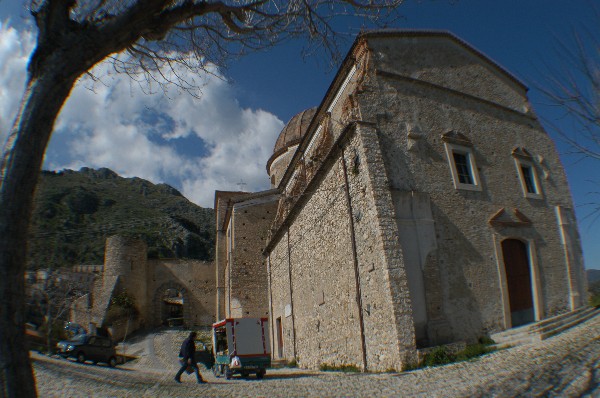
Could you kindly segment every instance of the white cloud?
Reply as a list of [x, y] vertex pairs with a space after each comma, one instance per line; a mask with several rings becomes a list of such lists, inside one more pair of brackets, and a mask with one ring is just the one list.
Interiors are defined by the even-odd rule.
[[[213, 71], [215, 75], [191, 76], [188, 70], [177, 70], [185, 78], [203, 82], [202, 95], [198, 99], [171, 87], [167, 97], [160, 91], [148, 95], [141, 86], [125, 75], [114, 74], [111, 64], [102, 63], [93, 70], [100, 81], [83, 78], [73, 90], [58, 119], [46, 158], [45, 168], [55, 169], [89, 167], [107, 167], [124, 176], [135, 176], [147, 179], [155, 183], [164, 182], [179, 188], [186, 197], [202, 206], [213, 207], [214, 190], [238, 190], [237, 183], [242, 179], [246, 184], [245, 189], [251, 191], [267, 188], [269, 184], [265, 168], [276, 138], [283, 124], [276, 116], [265, 111], [241, 108], [235, 97], [235, 89], [219, 77], [218, 69]], [[0, 73], [0, 93], [8, 89], [13, 96], [22, 92], [27, 55], [32, 48], [31, 33], [0, 28], [0, 69], [6, 64], [9, 73]], [[23, 75], [19, 88], [13, 79]], [[10, 112], [16, 107], [12, 103], [8, 111], [0, 107], [0, 112]]]
[[[246, 184], [243, 189], [253, 191], [259, 187], [264, 190], [269, 184], [266, 172], [266, 162], [272, 153], [273, 144], [278, 133], [283, 127], [281, 121], [268, 112], [243, 110], [239, 123], [243, 128], [238, 135], [223, 137], [215, 141], [215, 149], [206, 157], [200, 159], [198, 166], [205, 178], [200, 179], [191, 178], [183, 180], [183, 191], [193, 197], [199, 197], [206, 198], [202, 201], [213, 200], [214, 194], [212, 187], [222, 190], [239, 190], [240, 188], [237, 184], [242, 180]], [[268, 134], [269, 138], [264, 137]], [[269, 144], [265, 145], [266, 140]]]
[[19, 32], [4, 22], [0, 21], [0, 145], [3, 145], [8, 135], [16, 114], [25, 85], [26, 79], [26, 70], [29, 56], [34, 47], [34, 36], [28, 32]]

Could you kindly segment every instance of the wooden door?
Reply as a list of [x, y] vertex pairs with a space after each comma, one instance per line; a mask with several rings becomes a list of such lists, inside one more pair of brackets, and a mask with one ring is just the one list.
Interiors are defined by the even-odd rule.
[[527, 244], [521, 241], [516, 239], [507, 239], [502, 242], [502, 246], [506, 275], [510, 307], [513, 328], [534, 321], [533, 300], [531, 285], [531, 276]]

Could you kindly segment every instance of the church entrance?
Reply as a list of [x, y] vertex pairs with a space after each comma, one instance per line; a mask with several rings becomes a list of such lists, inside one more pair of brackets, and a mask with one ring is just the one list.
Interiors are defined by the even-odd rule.
[[534, 321], [535, 317], [533, 305], [533, 300], [529, 257], [527, 244], [517, 239], [507, 239], [502, 242], [502, 246], [509, 298], [512, 327], [520, 326]]

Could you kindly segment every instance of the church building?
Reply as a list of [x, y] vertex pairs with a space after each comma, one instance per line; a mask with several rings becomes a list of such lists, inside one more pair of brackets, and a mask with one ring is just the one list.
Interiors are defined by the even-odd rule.
[[302, 367], [353, 365], [369, 372], [399, 369], [416, 362], [419, 349], [455, 342], [475, 342], [481, 337], [575, 310], [586, 304], [586, 285], [580, 241], [568, 183], [553, 141], [544, 130], [527, 99], [527, 87], [505, 69], [451, 33], [434, 31], [376, 31], [359, 34], [320, 104], [293, 117], [280, 134], [267, 167], [272, 189], [259, 193], [217, 192], [215, 199], [217, 218], [217, 317], [269, 316], [273, 359], [294, 360]]

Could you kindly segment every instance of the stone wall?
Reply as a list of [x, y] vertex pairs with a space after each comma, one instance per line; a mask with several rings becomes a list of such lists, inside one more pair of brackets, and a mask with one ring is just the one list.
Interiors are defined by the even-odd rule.
[[296, 335], [295, 337], [293, 310], [292, 292], [293, 286], [290, 279], [291, 271], [290, 263], [288, 253], [288, 235], [287, 232], [281, 236], [279, 243], [272, 249], [267, 258], [268, 265], [270, 318], [271, 324], [270, 324], [272, 348], [271, 351], [274, 359], [285, 359], [289, 361], [296, 358], [295, 343]]
[[[386, 169], [394, 195], [396, 208], [400, 210], [402, 199], [412, 192], [427, 193], [435, 226], [435, 234], [420, 267], [429, 271], [421, 277], [430, 290], [427, 294], [429, 318], [439, 317], [434, 310], [441, 305], [446, 320], [450, 321], [453, 338], [472, 340], [487, 333], [511, 327], [506, 315], [506, 294], [500, 282], [504, 266], [498, 251], [499, 242], [506, 238], [516, 238], [527, 242], [530, 249], [534, 283], [534, 299], [539, 301], [535, 316], [539, 319], [569, 310], [569, 289], [565, 259], [555, 207], [573, 208], [564, 171], [553, 143], [530, 111], [520, 88], [503, 74], [492, 73], [467, 51], [451, 44], [440, 52], [439, 43], [424, 43], [411, 47], [405, 41], [383, 40], [370, 40], [375, 72], [370, 84], [357, 98], [364, 120], [377, 124]], [[482, 190], [455, 190], [442, 135], [450, 131], [460, 132], [471, 141]], [[525, 198], [512, 152], [518, 146], [531, 152], [542, 190], [541, 198]], [[511, 212], [516, 208], [532, 222], [492, 226], [488, 221], [503, 208]], [[418, 60], [428, 54], [422, 65], [397, 66], [396, 60]], [[581, 257], [575, 255], [576, 275], [583, 273]], [[426, 261], [433, 261], [439, 268], [427, 267]], [[580, 247], [576, 234], [574, 247]], [[393, 70], [397, 74], [380, 72]]]
[[216, 307], [215, 309], [216, 319], [224, 319], [227, 306], [225, 302], [227, 297], [226, 290], [226, 270], [229, 259], [227, 230], [229, 223], [229, 212], [234, 198], [240, 196], [247, 195], [247, 193], [239, 192], [215, 191], [215, 202], [216, 230], [215, 239], [216, 247], [215, 251]]
[[399, 231], [396, 223], [393, 203], [376, 129], [371, 125], [358, 124], [355, 136], [351, 137], [347, 145], [344, 149], [345, 161], [348, 166], [348, 183], [356, 240], [356, 246], [364, 319], [368, 369], [375, 370], [400, 369], [416, 361], [414, 319], [404, 252], [398, 239]]
[[188, 327], [203, 326], [209, 326], [216, 321], [214, 310], [216, 302], [215, 263], [196, 260], [164, 259], [148, 260], [149, 279], [148, 283], [149, 299], [152, 303], [151, 310], [154, 325], [160, 325], [162, 321], [162, 295], [166, 289], [177, 289], [183, 294], [183, 305], [184, 325]]
[[406, 82], [424, 83], [431, 86], [440, 86], [469, 96], [487, 101], [518, 112], [528, 113], [530, 106], [526, 97], [527, 88], [495, 63], [457, 38], [444, 34], [431, 34], [415, 32], [414, 35], [408, 34], [403, 37], [392, 34], [388, 36], [384, 34], [369, 38], [368, 45], [378, 72], [389, 72], [403, 77]]
[[[97, 328], [106, 327], [110, 333], [114, 333], [113, 338], [121, 338], [127, 329], [129, 334], [138, 328], [160, 326], [166, 321], [164, 298], [164, 293], [171, 288], [181, 294], [183, 301], [183, 324], [188, 327], [209, 327], [215, 320], [216, 292], [215, 263], [195, 260], [169, 259], [147, 259], [146, 245], [140, 240], [116, 236], [107, 239], [104, 272], [95, 282], [91, 293], [76, 301], [71, 312], [71, 320], [91, 330]], [[119, 313], [126, 314], [118, 308], [111, 308], [112, 298], [124, 293], [133, 299], [135, 308], [135, 315], [127, 325], [126, 319], [119, 318]]]
[[308, 187], [304, 198], [296, 204], [301, 208], [291, 221], [288, 233], [282, 235], [270, 254], [273, 343], [273, 352], [278, 354], [278, 318], [282, 322], [283, 356], [289, 361], [295, 344], [297, 361], [302, 367], [317, 368], [322, 364], [337, 365], [351, 365], [372, 370], [401, 369], [403, 365], [415, 360], [415, 349], [409, 293], [398, 244], [391, 197], [386, 187], [381, 158], [374, 131], [364, 126], [364, 136], [351, 134], [351, 140], [327, 162], [314, 183], [315, 189]]
[[[301, 366], [316, 367], [321, 363], [351, 364], [373, 370], [398, 369], [416, 360], [416, 348], [463, 340], [469, 341], [512, 326], [502, 242], [507, 238], [525, 242], [535, 316], [537, 320], [583, 306], [583, 263], [568, 185], [554, 145], [536, 119], [525, 96], [526, 88], [516, 79], [475, 50], [447, 34], [417, 34], [404, 37], [382, 34], [357, 42], [327, 94], [311, 127], [290, 164], [294, 171], [283, 185], [283, 195], [272, 241], [268, 244], [273, 352], [279, 355], [279, 334], [283, 336], [282, 358], [296, 358]], [[467, 144], [476, 182], [466, 188], [457, 180], [451, 143]], [[521, 154], [534, 171], [539, 192], [526, 192], [520, 170]]]
[[[285, 285], [273, 284], [273, 318], [284, 317], [293, 307], [295, 333], [296, 359], [301, 367], [318, 368], [321, 363], [336, 365], [346, 364], [361, 367], [361, 336], [356, 299], [356, 286], [353, 266], [352, 247], [348, 224], [348, 216], [343, 181], [343, 172], [338, 162], [324, 176], [318, 190], [309, 194], [307, 201], [290, 228], [288, 234], [280, 241], [271, 258], [272, 279], [278, 282], [281, 276], [286, 281], [285, 273], [291, 276], [291, 298]], [[277, 299], [289, 297], [290, 302]], [[286, 338], [284, 347], [291, 343]]]
[[269, 229], [277, 210], [277, 197], [269, 197], [262, 201], [251, 200], [235, 203], [230, 221], [235, 231], [232, 235], [231, 260], [226, 277], [227, 297], [226, 317], [265, 317], [269, 315], [268, 296], [268, 281], [266, 260], [262, 252], [268, 235]]
[[[321, 119], [321, 125], [305, 147], [294, 167], [299, 169], [285, 188], [285, 193], [295, 201], [295, 208], [287, 221], [289, 228], [286, 235], [276, 235], [276, 242], [270, 254], [272, 305], [273, 353], [278, 351], [278, 318], [283, 322], [284, 352], [290, 361], [290, 338], [295, 337], [296, 358], [301, 366], [316, 368], [322, 363], [334, 365], [351, 365], [371, 370], [401, 369], [405, 364], [416, 361], [415, 340], [408, 286], [397, 236], [393, 207], [380, 149], [375, 130], [360, 124], [364, 135], [354, 133], [341, 120], [351, 121], [359, 116], [360, 110], [356, 109], [351, 95], [362, 89], [369, 60], [362, 48], [357, 48], [358, 67], [346, 65], [335, 86], [342, 87], [342, 94], [331, 93], [324, 107], [331, 113]], [[301, 198], [296, 198], [298, 187], [305, 188]]]
[[106, 240], [104, 271], [103, 276], [104, 283], [102, 289], [107, 291], [100, 294], [94, 294], [94, 307], [99, 303], [98, 299], [108, 294], [112, 295], [114, 288], [112, 280], [114, 277], [118, 277], [120, 281], [120, 287], [135, 300], [135, 305], [141, 317], [141, 324], [151, 324], [152, 320], [148, 315], [150, 311], [150, 306], [148, 286], [147, 247], [145, 243], [138, 239], [129, 238], [121, 236], [111, 236]]

